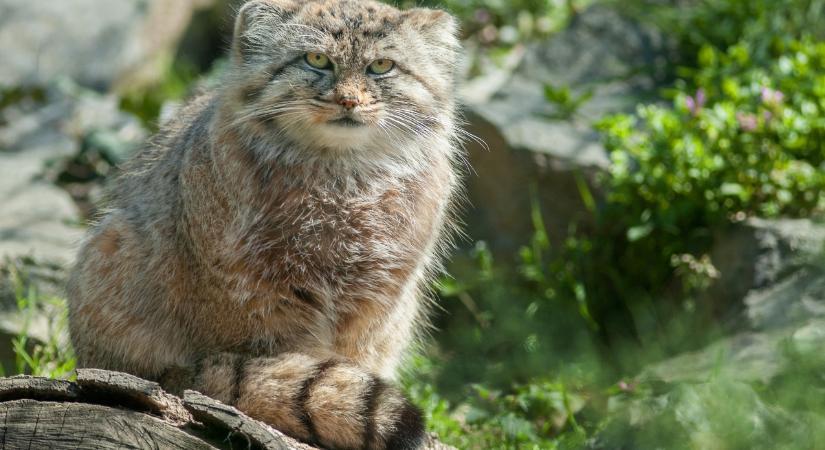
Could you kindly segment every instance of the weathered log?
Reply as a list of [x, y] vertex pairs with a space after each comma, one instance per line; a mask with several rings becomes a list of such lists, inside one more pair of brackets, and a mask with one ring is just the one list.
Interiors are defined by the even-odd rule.
[[[0, 378], [0, 449], [99, 449], [116, 448], [141, 449], [187, 449], [318, 450], [314, 447], [299, 442], [263, 423], [250, 418], [236, 409], [194, 391], [186, 391], [182, 399], [165, 392], [158, 384], [123, 373], [91, 369], [79, 369], [76, 382], [24, 376]], [[455, 450], [430, 436], [422, 450]]]
[[207, 442], [155, 417], [139, 412], [85, 403], [65, 403], [23, 399], [0, 403], [0, 416], [3, 422], [0, 440], [0, 449], [101, 449], [107, 448], [174, 449], [215, 449]]

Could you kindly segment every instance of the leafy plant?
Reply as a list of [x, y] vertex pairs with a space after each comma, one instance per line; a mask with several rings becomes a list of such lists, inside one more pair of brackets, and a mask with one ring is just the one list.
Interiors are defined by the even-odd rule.
[[549, 116], [549, 118], [556, 119], [569, 119], [574, 116], [581, 106], [591, 99], [594, 93], [594, 89], [589, 89], [579, 94], [573, 93], [568, 86], [563, 86], [557, 87], [550, 84], [544, 84], [544, 96], [547, 101], [556, 106], [557, 112]]
[[158, 131], [158, 119], [165, 103], [171, 100], [180, 100], [190, 93], [190, 89], [198, 78], [197, 69], [191, 64], [179, 62], [169, 65], [164, 75], [157, 85], [125, 92], [121, 99], [120, 106], [122, 110], [133, 114], [141, 120], [144, 126], [153, 131]]
[[777, 46], [789, 40], [797, 40], [807, 35], [817, 39], [825, 39], [825, 29], [820, 25], [825, 18], [825, 0], [752, 0], [748, 1], [734, 0], [636, 0], [628, 1], [606, 0], [606, 3], [621, 7], [624, 12], [638, 17], [656, 26], [675, 42], [678, 51], [674, 56], [673, 67], [680, 66], [690, 69], [699, 65], [700, 48], [709, 47], [722, 51], [741, 42], [748, 42], [751, 48], [751, 58], [763, 65], [773, 60]]
[[[722, 53], [705, 46], [700, 55], [701, 65], [692, 81], [697, 90], [688, 92], [687, 83], [678, 84], [672, 109], [656, 105], [639, 106], [638, 116], [618, 115], [607, 118], [599, 124], [612, 159], [610, 171], [603, 181], [608, 194], [602, 220], [614, 234], [621, 232], [627, 245], [623, 257], [632, 256], [631, 261], [646, 261], [646, 271], [651, 265], [663, 268], [648, 284], [661, 286], [670, 272], [673, 255], [700, 254], [708, 250], [714, 230], [749, 217], [804, 216], [821, 213], [825, 207], [825, 79], [825, 43], [803, 40], [789, 42], [780, 49], [774, 61], [765, 67], [752, 64], [749, 43], [742, 42]], [[645, 274], [633, 273], [643, 279]]]
[[471, 385], [467, 396], [453, 409], [449, 401], [439, 396], [432, 380], [435, 368], [431, 360], [420, 355], [414, 359], [403, 384], [410, 398], [425, 412], [430, 430], [438, 434], [442, 441], [463, 449], [483, 449], [492, 448], [515, 449], [557, 449], [563, 443], [582, 442], [587, 432], [577, 423], [576, 416], [586, 404], [587, 400], [581, 392], [560, 381], [535, 380], [529, 383], [512, 386], [504, 391], [478, 384]]

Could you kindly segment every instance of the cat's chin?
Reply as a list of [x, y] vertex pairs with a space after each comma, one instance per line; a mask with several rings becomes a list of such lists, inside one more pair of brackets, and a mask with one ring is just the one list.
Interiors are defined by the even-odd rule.
[[348, 128], [359, 128], [367, 126], [366, 124], [360, 121], [347, 117], [342, 118], [338, 119], [327, 122], [327, 125], [330, 126]]
[[376, 142], [375, 139], [381, 136], [376, 136], [377, 128], [351, 119], [347, 120], [342, 120], [344, 119], [317, 125], [308, 130], [310, 142], [316, 143], [319, 147], [335, 150], [355, 150], [374, 146]]
[[334, 165], [350, 169], [357, 168], [389, 168], [400, 174], [405, 173], [418, 167], [417, 158], [413, 149], [417, 147], [409, 136], [399, 133], [389, 134], [378, 125], [366, 124], [337, 123], [331, 121], [283, 128], [280, 133], [293, 143], [300, 143], [296, 152], [290, 152], [291, 162], [300, 162], [304, 156], [314, 161], [323, 160]]

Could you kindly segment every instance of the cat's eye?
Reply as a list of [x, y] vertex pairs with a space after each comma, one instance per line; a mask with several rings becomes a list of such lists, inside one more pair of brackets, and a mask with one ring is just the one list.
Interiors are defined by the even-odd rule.
[[395, 63], [391, 60], [387, 59], [378, 59], [371, 63], [368, 67], [368, 72], [372, 74], [379, 75], [387, 74], [389, 72], [395, 67]]
[[306, 62], [312, 67], [318, 69], [326, 70], [332, 68], [332, 63], [328, 56], [320, 53], [308, 52], [305, 56]]

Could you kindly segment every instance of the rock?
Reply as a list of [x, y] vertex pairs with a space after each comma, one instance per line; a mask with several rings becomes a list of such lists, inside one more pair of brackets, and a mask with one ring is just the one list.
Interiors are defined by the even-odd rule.
[[825, 418], [811, 413], [791, 413], [784, 409], [770, 404], [750, 384], [728, 381], [722, 379], [678, 386], [668, 393], [654, 398], [636, 399], [630, 398], [616, 399], [611, 406], [613, 418], [596, 437], [590, 440], [587, 449], [646, 448], [703, 449], [747, 448], [752, 449], [794, 448], [814, 448], [825, 436]]
[[591, 448], [763, 448], [813, 448], [824, 438], [825, 418], [817, 414], [821, 407], [804, 407], [808, 398], [817, 404], [825, 362], [821, 350], [825, 344], [825, 224], [805, 219], [752, 219], [720, 234], [712, 259], [722, 275], [712, 295], [702, 301], [724, 301], [728, 316], [727, 335], [705, 348], [673, 357], [644, 369], [635, 379], [636, 395], [614, 397], [610, 425], [592, 441]]
[[722, 276], [710, 289], [703, 301], [715, 305], [724, 313], [729, 310], [740, 311], [743, 305], [742, 300], [750, 291], [767, 287], [775, 284], [781, 279], [805, 267], [816, 269], [821, 265], [816, 259], [825, 246], [825, 226], [808, 219], [788, 219], [768, 220], [753, 218], [742, 224], [717, 233], [714, 240], [715, 244], [711, 254], [711, 260]]
[[802, 349], [825, 344], [825, 225], [806, 219], [750, 220], [721, 234], [713, 251], [713, 262], [722, 275], [703, 301], [721, 303], [716, 309], [727, 317], [729, 336], [701, 350], [675, 357], [647, 368], [639, 377], [644, 380], [656, 380], [668, 382], [693, 382], [706, 379], [709, 373], [721, 374], [724, 378], [739, 381], [768, 383], [788, 368], [787, 344], [796, 342]]
[[803, 269], [791, 275], [774, 285], [764, 289], [752, 291], [745, 299], [745, 317], [752, 328], [758, 330], [770, 330], [796, 326], [812, 319], [825, 317], [825, 270], [810, 268]]
[[67, 193], [42, 176], [49, 162], [59, 158], [68, 158], [77, 151], [77, 143], [61, 129], [64, 118], [71, 115], [72, 106], [66, 97], [42, 105], [28, 107], [12, 108], [2, 111], [3, 119], [6, 124], [0, 131], [0, 198], [5, 198], [0, 216], [0, 257], [15, 257], [23, 255], [64, 263], [71, 261], [75, 245], [82, 236], [77, 208]]
[[[610, 161], [591, 123], [609, 113], [630, 111], [654, 89], [666, 44], [660, 34], [644, 27], [607, 7], [591, 7], [576, 17], [570, 27], [545, 41], [514, 49], [510, 57], [498, 66], [488, 62], [482, 76], [468, 82], [462, 92], [470, 125], [467, 130], [484, 140], [490, 149], [471, 141], [467, 144], [473, 173], [468, 178], [468, 194], [472, 206], [467, 217], [469, 235], [476, 239], [488, 240], [496, 252], [510, 255], [517, 246], [527, 242], [533, 230], [530, 214], [532, 194], [537, 196], [552, 243], [557, 243], [565, 238], [571, 224], [588, 222], [588, 203], [582, 200], [582, 188], [593, 190], [595, 176], [606, 168]], [[557, 92], [568, 91], [573, 100], [590, 97], [568, 117], [560, 105], [549, 102], [543, 94], [548, 83]]]
[[[62, 346], [68, 342], [64, 328], [57, 327], [64, 311], [61, 304], [66, 273], [84, 233], [83, 218], [69, 193], [55, 185], [51, 172], [58, 172], [66, 160], [75, 158], [82, 149], [81, 143], [100, 133], [108, 133], [110, 143], [116, 137], [124, 142], [135, 144], [144, 141], [146, 133], [136, 119], [119, 111], [117, 99], [112, 96], [104, 96], [81, 89], [69, 83], [51, 85], [44, 91], [24, 95], [15, 103], [0, 111], [0, 205], [0, 349], [12, 349], [10, 341], [23, 332], [35, 341], [48, 342], [55, 338]], [[7, 368], [13, 367], [14, 354], [0, 354], [0, 363]], [[38, 302], [20, 309], [19, 301]]]
[[17, 0], [0, 0], [0, 72], [0, 86], [43, 85], [65, 75], [86, 86], [103, 90], [113, 87], [124, 88], [156, 80], [163, 72], [164, 64], [171, 61], [179, 39], [197, 8], [210, 4], [212, 0], [117, 0], [63, 0], [56, 2]]
[[71, 261], [84, 231], [80, 215], [70, 196], [45, 176], [48, 168], [76, 155], [80, 149], [80, 142], [87, 137], [103, 132], [119, 136], [126, 141], [137, 143], [145, 140], [145, 132], [136, 119], [119, 111], [117, 99], [111, 96], [101, 96], [78, 88], [69, 84], [63, 84], [49, 89], [45, 99], [39, 102], [23, 102], [0, 111], [0, 162], [0, 198], [4, 198], [0, 220], [0, 258], [13, 258], [27, 256], [45, 262], [66, 264]]

